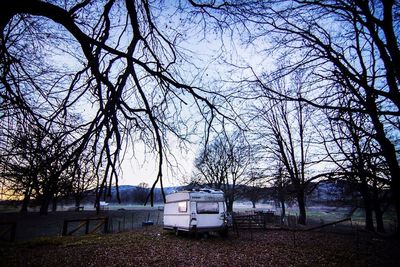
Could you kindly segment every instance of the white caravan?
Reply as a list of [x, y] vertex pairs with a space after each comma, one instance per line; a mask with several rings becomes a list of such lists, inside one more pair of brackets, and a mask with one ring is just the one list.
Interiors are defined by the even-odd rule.
[[184, 191], [170, 194], [166, 196], [166, 202], [164, 208], [164, 229], [174, 230], [177, 235], [179, 231], [194, 232], [203, 232], [216, 231], [222, 234], [226, 234], [228, 229], [227, 222], [227, 215], [223, 192], [219, 190], [205, 189], [200, 190]]

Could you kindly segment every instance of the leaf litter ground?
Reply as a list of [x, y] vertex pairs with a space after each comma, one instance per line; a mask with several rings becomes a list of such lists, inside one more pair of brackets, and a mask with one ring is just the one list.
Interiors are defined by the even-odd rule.
[[231, 232], [227, 239], [212, 235], [207, 238], [196, 237], [187, 235], [177, 237], [171, 233], [163, 230], [160, 226], [155, 226], [116, 234], [94, 235], [71, 237], [49, 237], [11, 243], [0, 243], [0, 266], [400, 266], [400, 244], [398, 240], [380, 237], [361, 232], [356, 234], [344, 234], [315, 232], [295, 232], [283, 230], [256, 231], [252, 232], [245, 231], [238, 234]]

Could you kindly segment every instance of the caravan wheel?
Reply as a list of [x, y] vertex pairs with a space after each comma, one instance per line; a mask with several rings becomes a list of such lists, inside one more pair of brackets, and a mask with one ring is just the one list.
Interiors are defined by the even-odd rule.
[[209, 237], [209, 232], [204, 232], [203, 235], [203, 239], [208, 239]]

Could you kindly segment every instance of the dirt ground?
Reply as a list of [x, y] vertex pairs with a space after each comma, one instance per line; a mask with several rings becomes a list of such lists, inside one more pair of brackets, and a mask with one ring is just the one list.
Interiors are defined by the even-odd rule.
[[231, 233], [226, 239], [217, 236], [201, 237], [196, 237], [188, 235], [178, 236], [165, 231], [159, 226], [153, 226], [120, 233], [110, 234], [62, 237], [42, 238], [27, 241], [19, 241], [9, 244], [0, 243], [0, 266], [400, 266], [400, 248], [398, 240], [380, 237], [361, 232], [356, 235], [312, 232], [297, 232], [282, 230], [262, 231]]

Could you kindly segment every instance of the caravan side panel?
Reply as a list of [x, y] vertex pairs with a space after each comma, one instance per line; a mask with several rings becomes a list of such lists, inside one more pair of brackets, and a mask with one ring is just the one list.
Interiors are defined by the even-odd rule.
[[221, 229], [225, 227], [225, 203], [221, 201], [220, 202], [216, 201], [197, 201], [196, 204], [197, 227], [199, 230], [204, 229], [204, 230], [209, 229], [209, 230], [216, 229], [216, 230]]
[[172, 194], [167, 196], [167, 202], [164, 207], [164, 228], [166, 229], [189, 230], [190, 222], [190, 212], [189, 193], [178, 193]]
[[166, 196], [166, 203], [164, 207], [164, 229], [171, 229], [183, 231], [194, 231], [198, 232], [219, 231], [223, 231], [227, 228], [226, 221], [226, 211], [223, 192], [218, 191], [218, 192], [210, 190], [205, 191], [187, 191], [171, 194]]

